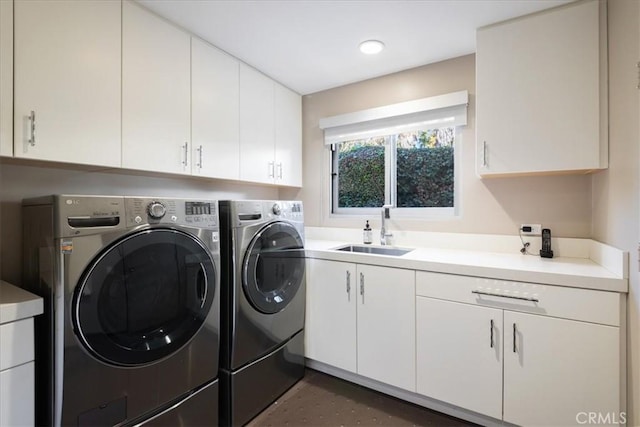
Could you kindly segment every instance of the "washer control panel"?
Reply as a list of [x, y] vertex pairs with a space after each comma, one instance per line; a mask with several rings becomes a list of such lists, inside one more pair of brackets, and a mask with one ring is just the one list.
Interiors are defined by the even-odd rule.
[[250, 224], [280, 219], [298, 222], [303, 222], [303, 209], [301, 201], [270, 201], [250, 200], [248, 201], [236, 201], [232, 202], [232, 218], [234, 227], [249, 225]]
[[192, 200], [165, 198], [155, 198], [125, 197], [127, 226], [132, 226], [148, 224], [171, 224], [192, 226], [204, 229], [218, 229], [219, 225], [218, 218], [218, 205], [217, 201], [205, 200]]

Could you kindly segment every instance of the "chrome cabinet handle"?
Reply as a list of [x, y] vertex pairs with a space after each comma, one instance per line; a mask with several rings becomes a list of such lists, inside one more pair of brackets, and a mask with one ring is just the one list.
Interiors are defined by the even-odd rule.
[[483, 141], [483, 167], [487, 167], [487, 145], [486, 141]]
[[360, 276], [360, 294], [362, 297], [362, 304], [364, 304], [364, 275], [361, 271]]
[[277, 167], [278, 173], [277, 177], [278, 179], [282, 179], [283, 177], [283, 166], [281, 162], [279, 162], [278, 164], [277, 162]]
[[521, 300], [535, 302], [539, 302], [539, 300], [535, 298], [526, 297], [522, 297], [509, 295], [505, 295], [487, 292], [475, 290], [470, 291], [475, 294], [482, 295], [492, 296], [511, 299]]
[[269, 178], [274, 178], [275, 176], [275, 170], [274, 162], [272, 161], [268, 163], [268, 174]]
[[346, 290], [348, 297], [348, 301], [350, 301], [350, 292], [351, 288], [350, 281], [351, 278], [350, 271], [346, 271]]
[[490, 348], [493, 348], [494, 346], [494, 321], [495, 320], [491, 319], [490, 324]]
[[203, 165], [203, 147], [201, 144], [198, 149], [199, 155], [199, 161], [197, 165], [198, 168], [202, 169]]
[[516, 353], [517, 351], [516, 342], [517, 328], [515, 323], [513, 323], [513, 353]]
[[186, 143], [182, 146], [182, 148], [184, 152], [184, 159], [182, 163], [184, 167], [188, 166], [188, 142], [184, 142]]
[[35, 146], [36, 142], [36, 122], [35, 111], [31, 110], [28, 119], [30, 122], [30, 139], [29, 137], [28, 142], [31, 146]]

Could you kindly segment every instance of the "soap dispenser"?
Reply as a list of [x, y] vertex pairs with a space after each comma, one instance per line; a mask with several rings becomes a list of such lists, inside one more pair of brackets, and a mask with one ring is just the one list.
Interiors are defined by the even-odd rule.
[[363, 243], [366, 244], [371, 244], [373, 240], [372, 237], [372, 230], [370, 227], [369, 222], [367, 219], [365, 227], [363, 231]]

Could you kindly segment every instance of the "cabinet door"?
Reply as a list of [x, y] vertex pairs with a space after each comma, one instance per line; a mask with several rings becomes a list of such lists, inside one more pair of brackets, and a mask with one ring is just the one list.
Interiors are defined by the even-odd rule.
[[14, 153], [16, 157], [118, 167], [121, 163], [121, 7], [119, 2], [107, 0], [86, 1], [33, 0], [14, 2]]
[[192, 70], [191, 84], [192, 144], [192, 171], [194, 175], [237, 180], [239, 176], [239, 61], [210, 45], [196, 38], [191, 38], [192, 52], [191, 58]]
[[[520, 425], [579, 425], [580, 413], [593, 412], [614, 417], [619, 421], [620, 411], [620, 349], [619, 328], [569, 320], [505, 311], [504, 316], [505, 341], [504, 354], [504, 421]], [[586, 421], [586, 414], [582, 419]]]
[[278, 84], [275, 84], [275, 137], [276, 149], [275, 153], [276, 175], [276, 184], [302, 187], [302, 152], [301, 107], [301, 97], [296, 93]]
[[483, 175], [542, 173], [561, 171], [583, 171], [607, 167], [606, 80], [606, 44], [601, 44], [600, 33], [607, 30], [601, 27], [599, 13], [600, 1], [583, 2], [480, 29], [477, 33], [476, 74], [477, 102], [476, 119], [478, 174]]
[[0, 156], [13, 156], [13, 1], [0, 1]]
[[417, 297], [416, 306], [416, 337], [417, 393], [499, 419], [502, 419], [502, 310], [487, 308], [423, 297]]
[[415, 366], [415, 271], [365, 265], [357, 265], [358, 276], [357, 315], [358, 338], [357, 343], [358, 374], [388, 384], [414, 392], [416, 387]]
[[122, 123], [122, 165], [126, 168], [191, 174], [190, 147], [190, 36], [167, 21], [126, 0], [123, 4]]
[[274, 99], [274, 82], [270, 79], [252, 68], [241, 63], [240, 71], [240, 180], [267, 183], [274, 183], [275, 175], [275, 164], [274, 160], [275, 152]]
[[34, 362], [30, 362], [0, 372], [0, 426], [33, 426], [35, 421], [34, 403], [35, 389]]
[[356, 269], [355, 264], [314, 259], [307, 259], [306, 272], [307, 294], [305, 333], [305, 357], [352, 372], [357, 372], [356, 345], [356, 300], [357, 296]]

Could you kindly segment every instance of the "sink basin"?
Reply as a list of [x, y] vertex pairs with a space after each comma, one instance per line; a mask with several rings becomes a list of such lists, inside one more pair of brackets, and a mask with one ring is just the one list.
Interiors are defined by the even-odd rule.
[[369, 245], [348, 245], [340, 247], [333, 249], [340, 251], [358, 253], [364, 253], [380, 255], [395, 256], [401, 256], [412, 251], [414, 249], [408, 249], [393, 247], [367, 246]]

